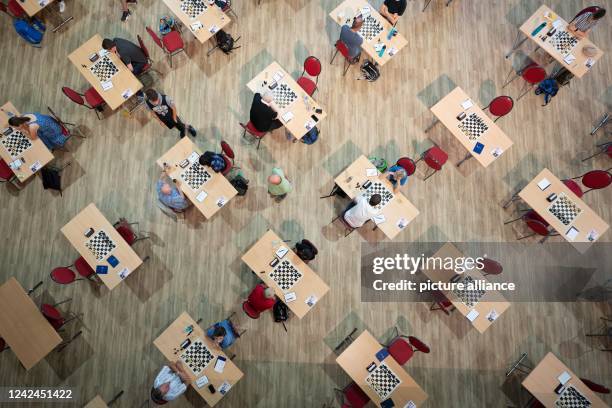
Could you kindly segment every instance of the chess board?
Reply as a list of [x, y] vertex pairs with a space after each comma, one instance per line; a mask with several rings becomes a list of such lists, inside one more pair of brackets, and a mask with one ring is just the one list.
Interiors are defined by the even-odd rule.
[[398, 387], [401, 382], [399, 378], [385, 363], [381, 364], [368, 375], [366, 381], [379, 396], [383, 400], [387, 399], [390, 394]]
[[478, 140], [481, 135], [488, 130], [488, 127], [482, 118], [475, 113], [471, 113], [459, 123], [458, 128], [470, 139], [468, 140], [474, 141]]
[[102, 229], [98, 231], [84, 244], [92, 253], [96, 258], [96, 260], [100, 261], [104, 259], [107, 255], [111, 253], [114, 248], [116, 248], [116, 245], [111, 239]]
[[288, 260], [282, 260], [274, 269], [270, 274], [270, 278], [274, 280], [283, 291], [286, 291], [293, 287], [302, 277], [302, 273], [294, 267], [292, 263]]
[[584, 396], [580, 392], [570, 385], [566, 387], [562, 394], [560, 395], [555, 404], [556, 407], [563, 408], [584, 408], [592, 406], [591, 402]]
[[24, 151], [30, 148], [32, 144], [25, 134], [18, 130], [13, 129], [13, 131], [8, 135], [1, 138], [0, 141], [4, 147], [13, 159], [19, 158]]
[[363, 194], [369, 200], [372, 195], [377, 194], [381, 194], [381, 201], [379, 205], [374, 207], [379, 210], [383, 208], [394, 198], [394, 194], [390, 191], [380, 182], [374, 181]]
[[116, 74], [120, 71], [119, 70], [107, 54], [94, 63], [90, 68], [90, 70], [95, 77], [101, 82], [105, 82], [109, 80]]
[[180, 8], [189, 18], [194, 19], [204, 12], [207, 8], [207, 6], [203, 0], [183, 0], [181, 3]]
[[567, 56], [578, 42], [578, 39], [570, 33], [563, 30], [559, 30], [550, 38], [549, 42], [553, 47], [556, 50], [563, 56]]
[[184, 364], [188, 366], [195, 375], [198, 376], [215, 357], [201, 339], [196, 339], [190, 344], [180, 356], [180, 358]]
[[203, 184], [205, 184], [211, 177], [210, 173], [197, 161], [195, 161], [180, 175], [182, 180], [183, 180], [194, 190], [199, 190]]
[[[481, 289], [470, 289], [464, 288], [462, 291], [457, 289], [453, 291], [460, 299], [465, 305], [471, 308], [475, 306], [483, 295], [487, 292]], [[461, 282], [466, 286], [475, 283], [474, 279], [470, 276], [466, 276]]]
[[284, 109], [292, 103], [297, 99], [297, 95], [287, 84], [281, 83], [272, 90], [273, 99], [276, 104], [280, 109]]
[[581, 209], [562, 192], [547, 210], [556, 217], [562, 224], [566, 225], [570, 225], [573, 221], [580, 213]]
[[357, 33], [366, 41], [370, 41], [378, 36], [383, 30], [383, 26], [377, 19], [370, 15], [364, 19], [363, 25]]

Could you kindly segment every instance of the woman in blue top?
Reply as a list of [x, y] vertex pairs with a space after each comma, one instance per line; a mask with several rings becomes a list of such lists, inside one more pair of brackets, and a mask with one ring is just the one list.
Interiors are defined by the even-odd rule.
[[226, 318], [225, 320], [214, 324], [207, 329], [206, 333], [208, 337], [214, 341], [221, 349], [225, 349], [231, 346], [235, 341], [237, 336], [232, 325]]
[[32, 140], [40, 138], [47, 148], [51, 150], [63, 147], [66, 142], [67, 138], [63, 133], [61, 127], [57, 121], [50, 116], [39, 113], [25, 113], [21, 116], [13, 116], [8, 120], [9, 125], [21, 131]]
[[383, 176], [390, 181], [393, 186], [395, 194], [399, 191], [400, 186], [405, 185], [408, 179], [408, 175], [406, 170], [402, 167], [396, 164], [396, 165], [390, 167], [387, 172], [384, 173]]

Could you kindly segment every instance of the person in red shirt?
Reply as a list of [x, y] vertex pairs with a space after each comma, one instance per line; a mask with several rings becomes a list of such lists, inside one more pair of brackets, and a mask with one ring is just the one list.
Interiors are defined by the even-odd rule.
[[248, 298], [248, 302], [251, 307], [260, 313], [272, 308], [276, 302], [273, 290], [263, 284], [257, 284], [250, 294]]

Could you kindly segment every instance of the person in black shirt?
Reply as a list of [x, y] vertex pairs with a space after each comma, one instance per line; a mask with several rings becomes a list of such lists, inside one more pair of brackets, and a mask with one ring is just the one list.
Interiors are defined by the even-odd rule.
[[304, 239], [301, 241], [296, 243], [295, 250], [296, 253], [300, 259], [307, 263], [312, 260], [314, 260], [318, 252], [317, 248], [308, 240]]
[[399, 17], [403, 15], [407, 6], [407, 0], [385, 0], [383, 4], [380, 9], [380, 14], [388, 20], [391, 24], [395, 25], [398, 21]]
[[266, 92], [263, 96], [259, 93], [255, 93], [250, 111], [250, 121], [257, 130], [261, 132], [267, 132], [278, 128], [282, 126], [282, 123], [277, 119], [278, 115], [278, 109], [272, 98], [271, 94]]
[[135, 76], [142, 72], [148, 61], [144, 53], [140, 47], [130, 41], [120, 38], [115, 38], [113, 39], [104, 39], [102, 43], [103, 48], [118, 55], [125, 65], [132, 71]]
[[168, 96], [160, 93], [150, 87], [145, 93], [145, 103], [148, 108], [153, 114], [153, 115], [161, 124], [166, 126], [169, 129], [177, 128], [181, 138], [184, 137], [187, 130], [194, 138], [197, 134], [196, 130], [190, 125], [184, 124], [178, 116], [177, 108], [173, 100]]

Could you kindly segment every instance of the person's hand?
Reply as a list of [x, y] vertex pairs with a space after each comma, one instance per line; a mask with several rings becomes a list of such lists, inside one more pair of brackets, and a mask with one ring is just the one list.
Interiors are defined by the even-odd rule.
[[133, 66], [130, 62], [130, 64], [127, 64], [128, 69], [133, 72], [134, 70]]

